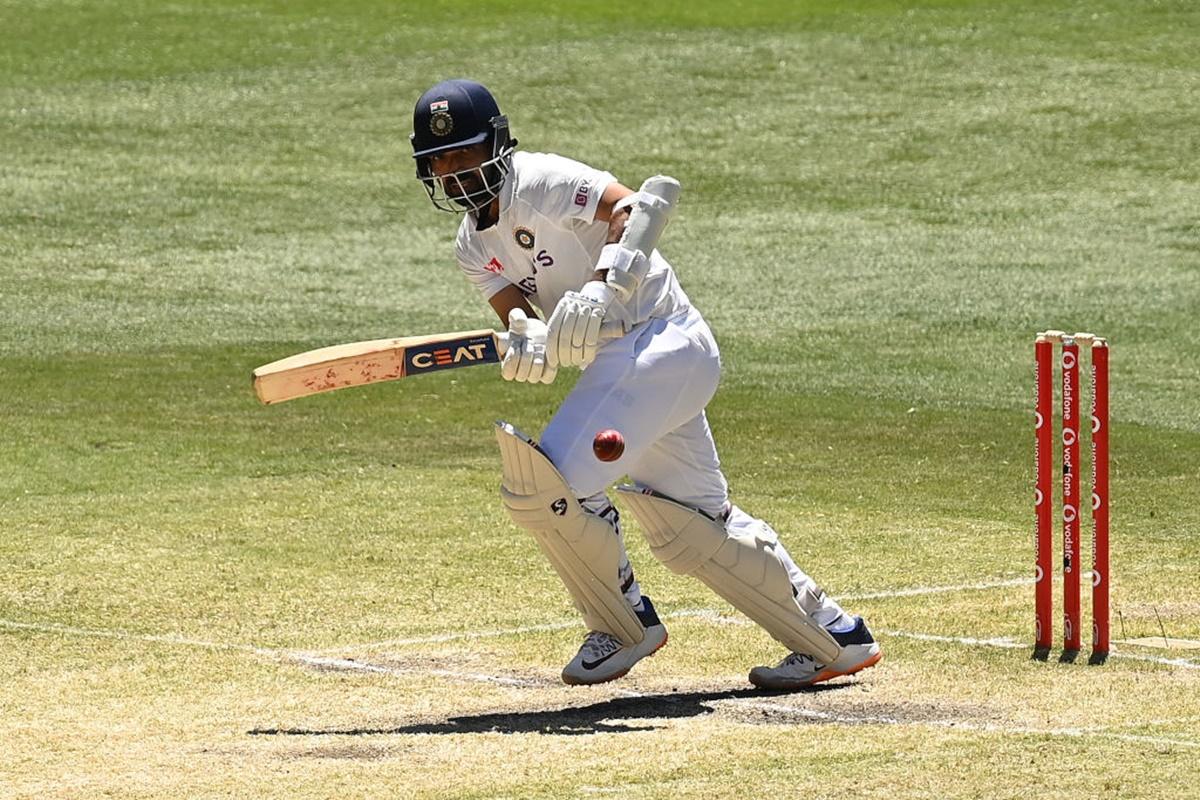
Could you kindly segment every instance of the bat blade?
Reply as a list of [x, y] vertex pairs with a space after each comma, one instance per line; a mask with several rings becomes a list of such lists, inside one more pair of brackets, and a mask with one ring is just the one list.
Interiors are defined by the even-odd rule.
[[489, 328], [474, 331], [355, 342], [307, 351], [259, 367], [253, 371], [252, 383], [258, 399], [266, 405], [343, 388], [399, 379], [429, 372], [499, 362], [503, 348], [500, 335]]

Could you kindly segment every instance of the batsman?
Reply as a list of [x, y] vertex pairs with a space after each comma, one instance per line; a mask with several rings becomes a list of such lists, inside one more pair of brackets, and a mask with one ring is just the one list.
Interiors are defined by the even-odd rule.
[[[500, 365], [504, 380], [549, 385], [563, 368], [579, 368], [583, 372], [536, 442], [505, 422], [496, 427], [502, 464], [501, 500], [517, 525], [529, 531], [564, 584], [590, 632], [561, 674], [567, 684], [594, 684], [619, 678], [666, 643], [668, 634], [649, 597], [642, 592], [625, 551], [619, 515], [605, 491], [624, 474], [633, 482], [616, 490], [639, 521], [654, 556], [676, 573], [694, 576], [759, 625], [789, 652], [776, 666], [756, 666], [748, 672], [751, 684], [768, 689], [797, 689], [859, 671], [880, 661], [880, 648], [861, 617], [849, 615], [797, 566], [772, 527], [732, 503], [704, 409], [717, 389], [721, 368], [717, 343], [701, 314], [691, 303], [657, 246], [680, 195], [680, 183], [664, 175], [647, 178], [635, 192], [606, 172], [557, 155], [520, 151], [492, 94], [480, 83], [454, 78], [434, 85], [416, 101], [411, 139], [417, 174], [435, 208], [462, 215], [455, 246], [458, 265], [508, 329], [508, 346]], [[619, 460], [601, 461], [593, 452], [593, 435], [608, 428], [622, 433], [626, 446]]]

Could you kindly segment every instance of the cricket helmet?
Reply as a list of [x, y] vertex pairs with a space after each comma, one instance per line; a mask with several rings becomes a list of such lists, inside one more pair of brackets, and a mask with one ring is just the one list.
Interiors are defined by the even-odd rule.
[[[449, 79], [435, 85], [422, 94], [414, 108], [412, 133], [410, 137], [418, 177], [424, 185], [435, 207], [452, 212], [477, 211], [495, 199], [511, 167], [511, 155], [518, 142], [509, 135], [507, 118], [502, 114], [494, 97], [482, 84], [465, 79]], [[435, 175], [431, 165], [431, 156], [452, 150], [469, 147], [490, 142], [490, 157], [476, 167], [442, 175]]]

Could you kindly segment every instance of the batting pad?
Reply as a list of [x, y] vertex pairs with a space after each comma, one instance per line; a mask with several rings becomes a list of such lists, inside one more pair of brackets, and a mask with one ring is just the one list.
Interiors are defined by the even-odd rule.
[[641, 643], [645, 634], [643, 626], [620, 590], [618, 576], [620, 556], [619, 541], [613, 528], [606, 520], [586, 512], [556, 468], [531, 439], [507, 423], [498, 422], [496, 432], [502, 459], [501, 501], [517, 525], [529, 530], [562, 580], [589, 628], [611, 634], [628, 647]]
[[777, 538], [727, 530], [723, 524], [697, 511], [658, 494], [645, 493], [633, 486], [620, 486], [617, 490], [632, 508], [641, 525], [653, 553], [663, 564], [676, 573], [695, 576], [793, 652], [808, 654], [825, 663], [831, 663], [838, 658], [841, 648], [828, 631], [812, 620], [797, 602], [786, 568], [775, 552]]

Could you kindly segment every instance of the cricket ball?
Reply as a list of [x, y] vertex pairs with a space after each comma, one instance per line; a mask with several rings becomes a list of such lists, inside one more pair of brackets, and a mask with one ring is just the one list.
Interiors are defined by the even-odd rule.
[[625, 443], [623, 436], [619, 431], [612, 429], [605, 429], [596, 434], [593, 441], [593, 453], [599, 461], [610, 462], [615, 461], [620, 458], [624, 451]]

